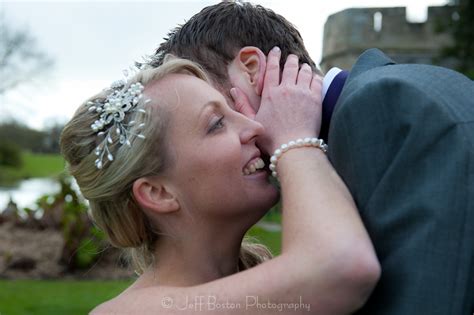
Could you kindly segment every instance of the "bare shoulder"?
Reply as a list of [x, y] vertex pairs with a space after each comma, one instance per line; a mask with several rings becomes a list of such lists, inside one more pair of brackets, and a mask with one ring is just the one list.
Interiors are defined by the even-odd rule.
[[95, 307], [88, 315], [132, 315], [141, 314], [145, 315], [150, 314], [156, 315], [163, 314], [173, 314], [172, 306], [168, 303], [176, 298], [181, 300], [180, 297], [184, 296], [186, 290], [183, 288], [169, 287], [150, 287], [146, 288], [127, 290], [122, 293], [118, 296]]
[[[194, 315], [198, 312], [204, 314], [235, 314], [258, 315], [262, 314], [262, 310], [249, 302], [247, 297], [266, 297], [266, 300], [276, 303], [293, 303], [296, 297], [288, 296], [288, 292], [298, 292], [301, 298], [311, 304], [311, 308], [316, 307], [315, 302], [314, 286], [302, 286], [303, 281], [294, 281], [295, 276], [287, 272], [288, 266], [295, 259], [291, 256], [281, 255], [259, 265], [227, 277], [220, 278], [206, 283], [188, 287], [156, 286], [147, 286], [130, 288], [115, 298], [96, 307], [90, 314], [95, 315], [121, 314], [128, 315], [149, 315], [165, 314], [174, 315]], [[307, 314], [306, 310], [301, 309], [291, 314]]]
[[117, 296], [96, 306], [94, 309], [89, 312], [89, 315], [95, 315], [116, 314], [123, 314], [123, 308], [121, 311], [121, 307], [126, 303], [127, 296], [132, 289], [133, 285], [126, 289]]
[[92, 315], [100, 315], [109, 314], [113, 314], [113, 311], [111, 307], [110, 309], [107, 305], [108, 301], [97, 306], [87, 314]]
[[117, 314], [123, 314], [124, 309], [121, 309], [122, 304], [123, 306], [123, 301], [118, 297], [116, 297], [97, 306], [91, 311], [90, 310], [89, 315], [96, 315]]

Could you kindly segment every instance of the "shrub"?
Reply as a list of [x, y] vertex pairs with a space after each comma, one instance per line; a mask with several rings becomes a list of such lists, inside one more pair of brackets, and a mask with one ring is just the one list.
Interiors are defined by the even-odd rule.
[[60, 263], [65, 266], [67, 272], [71, 272], [78, 269], [88, 268], [98, 259], [106, 244], [104, 240], [106, 236], [94, 226], [87, 212], [88, 207], [82, 199], [71, 186], [71, 177], [61, 176], [59, 180], [61, 187], [61, 191], [54, 195], [47, 195], [43, 196], [38, 200], [37, 204], [43, 211], [43, 215], [39, 220], [32, 217], [28, 219], [36, 222], [30, 226], [34, 225], [40, 228], [51, 228], [61, 230], [63, 235], [64, 241]]
[[0, 165], [13, 167], [15, 168], [19, 168], [21, 167], [23, 163], [21, 155], [21, 149], [15, 144], [9, 141], [4, 140], [0, 140]]

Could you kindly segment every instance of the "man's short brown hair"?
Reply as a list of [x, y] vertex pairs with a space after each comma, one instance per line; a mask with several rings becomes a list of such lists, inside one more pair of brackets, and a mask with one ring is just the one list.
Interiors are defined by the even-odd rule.
[[290, 53], [297, 55], [301, 63], [308, 63], [314, 70], [319, 73], [315, 64], [307, 52], [300, 34], [294, 26], [284, 18], [271, 10], [258, 5], [254, 5], [250, 3], [230, 2], [222, 2], [203, 9], [183, 25], [179, 26], [171, 31], [168, 36], [146, 63], [150, 66], [156, 67], [162, 64], [166, 54], [172, 54], [179, 57], [189, 59], [200, 64], [207, 72], [213, 82], [222, 87], [228, 87], [229, 82], [227, 71], [227, 66], [235, 57], [241, 48], [247, 46], [256, 46], [266, 54], [275, 46], [279, 46], [282, 52], [281, 67]]

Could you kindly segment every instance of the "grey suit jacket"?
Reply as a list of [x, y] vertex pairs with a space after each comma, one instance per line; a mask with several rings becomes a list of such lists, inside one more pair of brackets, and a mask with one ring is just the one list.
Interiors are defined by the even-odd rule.
[[328, 139], [330, 160], [351, 191], [374, 245], [382, 267], [382, 276], [370, 299], [358, 314], [406, 315], [417, 314], [438, 315], [457, 314], [473, 314], [474, 310], [474, 83], [459, 73], [439, 67], [423, 65], [397, 65], [376, 48], [363, 53], [354, 66], [340, 96], [332, 118]]

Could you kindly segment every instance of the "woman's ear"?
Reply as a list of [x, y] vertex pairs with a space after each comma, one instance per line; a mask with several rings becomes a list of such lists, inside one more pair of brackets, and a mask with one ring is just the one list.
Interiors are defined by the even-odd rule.
[[244, 78], [248, 81], [247, 83], [253, 87], [255, 93], [260, 96], [262, 92], [266, 66], [266, 57], [262, 51], [258, 48], [253, 46], [247, 46], [240, 49], [237, 55], [234, 59], [235, 66], [244, 74]]
[[177, 198], [168, 186], [163, 182], [158, 179], [143, 177], [134, 181], [132, 189], [134, 197], [138, 204], [144, 209], [150, 210], [156, 213], [160, 213], [162, 214], [176, 211], [180, 209], [180, 205]]

